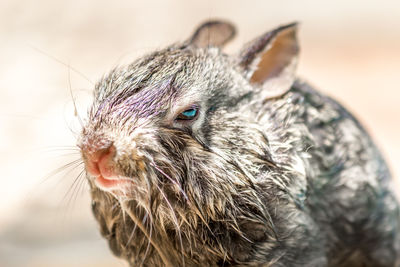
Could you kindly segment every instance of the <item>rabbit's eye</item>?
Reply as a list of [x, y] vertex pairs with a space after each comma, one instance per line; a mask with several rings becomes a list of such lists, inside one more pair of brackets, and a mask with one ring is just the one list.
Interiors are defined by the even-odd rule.
[[191, 108], [186, 110], [179, 114], [176, 118], [178, 120], [192, 120], [196, 118], [198, 114], [198, 108], [194, 107]]

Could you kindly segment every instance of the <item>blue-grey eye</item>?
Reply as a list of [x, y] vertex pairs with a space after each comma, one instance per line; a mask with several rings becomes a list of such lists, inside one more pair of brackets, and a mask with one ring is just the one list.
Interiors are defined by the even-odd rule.
[[198, 113], [198, 109], [195, 107], [188, 109], [179, 114], [176, 119], [179, 120], [192, 120], [197, 117]]

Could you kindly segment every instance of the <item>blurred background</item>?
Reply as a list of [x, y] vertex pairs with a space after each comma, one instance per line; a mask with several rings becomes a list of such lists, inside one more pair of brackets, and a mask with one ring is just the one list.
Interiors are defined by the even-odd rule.
[[0, 241], [0, 266], [127, 266], [124, 262], [112, 256], [105, 241], [101, 238], [90, 210], [90, 199], [85, 179], [79, 176], [84, 167], [77, 162], [79, 154], [75, 147], [76, 137], [80, 130], [79, 121], [74, 111], [72, 96], [76, 99], [77, 112], [83, 117], [90, 102], [91, 91], [96, 80], [116, 65], [129, 62], [142, 54], [174, 42], [185, 40], [199, 23], [210, 18], [223, 18], [234, 22], [238, 29], [238, 37], [226, 47], [228, 52], [235, 52], [244, 43], [277, 25], [294, 21], [301, 22], [299, 36], [302, 49], [298, 74], [316, 87], [339, 100], [357, 116], [371, 133], [389, 162], [395, 177], [400, 176], [400, 81], [400, 1], [310, 1], [232, 1], [197, 1], [161, 0], [135, 1], [75, 0], [65, 1], [1, 0], [0, 5]]

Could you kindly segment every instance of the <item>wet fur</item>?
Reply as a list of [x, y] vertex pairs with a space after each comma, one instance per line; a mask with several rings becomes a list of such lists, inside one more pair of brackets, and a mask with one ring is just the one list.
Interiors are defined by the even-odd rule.
[[[118, 196], [99, 190], [90, 178], [93, 212], [100, 225], [102, 235], [107, 239], [114, 254], [127, 260], [133, 266], [227, 266], [240, 265], [263, 266], [394, 266], [399, 253], [398, 235], [399, 225], [398, 205], [390, 189], [390, 175], [383, 159], [365, 131], [347, 111], [333, 100], [320, 94], [301, 81], [296, 81], [289, 91], [281, 97], [264, 101], [245, 78], [235, 61], [216, 48], [197, 48], [178, 44], [149, 55], [127, 66], [115, 69], [98, 83], [95, 90], [95, 101], [89, 113], [89, 120], [79, 141], [81, 145], [93, 138], [105, 145], [112, 141], [119, 150], [115, 158], [119, 171], [134, 180], [134, 186], [126, 189], [125, 196]], [[201, 119], [193, 128], [177, 127], [167, 122], [178, 108], [193, 101], [201, 104]]]

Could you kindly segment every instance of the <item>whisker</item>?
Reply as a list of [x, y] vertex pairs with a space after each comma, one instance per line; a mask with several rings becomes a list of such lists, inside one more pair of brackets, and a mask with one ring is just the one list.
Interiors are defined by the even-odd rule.
[[77, 179], [78, 181], [72, 193], [71, 192], [71, 197], [69, 202], [67, 203], [67, 207], [69, 207], [72, 209], [75, 205], [77, 198], [79, 194], [79, 192], [82, 192], [81, 189], [83, 187], [85, 180], [83, 174], [84, 174], [84, 170], [82, 170], [79, 174]]
[[119, 202], [118, 201], [116, 202], [115, 203], [112, 207], [111, 209], [114, 210], [118, 205], [119, 207]]
[[44, 146], [46, 147], [41, 147], [43, 148], [36, 150], [38, 151], [42, 151], [46, 152], [47, 150], [51, 150], [50, 151], [54, 148], [58, 149], [75, 150], [79, 151], [80, 149], [76, 146]]
[[[65, 203], [66, 208], [63, 208], [63, 210], [64, 218], [73, 208], [74, 204], [71, 204], [71, 203], [76, 203], [77, 190], [78, 186], [85, 179], [82, 179], [82, 175], [84, 172], [84, 170], [83, 170], [75, 177], [73, 182], [66, 193], [65, 192], [64, 196], [59, 203], [58, 206], [61, 206], [61, 204]], [[66, 199], [69, 194], [69, 197], [67, 201], [66, 200]], [[69, 173], [75, 169], [73, 169], [68, 172]], [[72, 202], [72, 199], [74, 199], [74, 201]]]
[[173, 183], [176, 185], [187, 201], [188, 205], [196, 211], [196, 213], [202, 221], [209, 230], [211, 234], [212, 232], [211, 228], [209, 228], [208, 224], [202, 213], [198, 207], [190, 201], [187, 195], [183, 190], [179, 184], [168, 175], [164, 172], [153, 162], [152, 161], [151, 165], [163, 175]]
[[125, 247], [127, 247], [131, 241], [137, 228], [137, 224], [135, 224], [133, 229], [126, 243]]
[[[81, 159], [78, 159], [73, 161], [61, 166], [62, 167], [57, 168], [46, 175], [44, 177], [40, 183], [38, 184], [41, 185], [49, 179], [59, 173], [69, 168], [73, 167], [72, 171], [78, 166], [84, 163], [82, 161]], [[69, 174], [71, 171], [70, 169], [70, 171], [66, 173]]]
[[80, 157], [81, 155], [79, 151], [70, 150], [68, 151], [72, 151], [71, 152], [60, 154], [58, 153], [62, 150], [57, 150], [55, 149], [51, 151], [47, 151], [50, 153], [51, 152], [55, 152], [59, 155], [54, 155], [54, 156], [52, 155], [53, 158], [57, 158], [57, 159], [61, 158], [75, 156], [73, 157], [77, 156]]
[[52, 59], [58, 63], [70, 69], [77, 74], [83, 78], [87, 81], [92, 85], [94, 85], [94, 82], [92, 81], [85, 75], [84, 74], [73, 67], [63, 62], [59, 59], [40, 49], [30, 44], [27, 45], [32, 48], [34, 50], [42, 54], [43, 55], [47, 56], [47, 57]]
[[[77, 195], [78, 194], [82, 196], [84, 194], [85, 184], [86, 186], [85, 182], [85, 178], [84, 180], [85, 177], [82, 178], [84, 179], [79, 179], [81, 180], [78, 191]], [[79, 175], [81, 176], [84, 176], [84, 171], [83, 169]]]
[[[152, 204], [152, 199], [151, 194], [152, 193], [148, 194], [149, 198], [148, 200], [149, 206], [146, 210], [147, 210], [146, 217], [148, 217], [149, 218], [148, 223], [150, 226], [150, 237], [152, 237], [153, 227], [153, 223]], [[144, 261], [149, 251], [150, 247], [150, 240], [148, 240], [146, 249], [141, 264], [143, 267]], [[150, 181], [146, 179], [147, 183], [148, 192], [151, 192], [151, 186]]]
[[[148, 240], [144, 256], [143, 257], [142, 261], [140, 265], [143, 266], [145, 260], [149, 250], [150, 246], [151, 242], [150, 244], [150, 239], [148, 239]], [[150, 231], [149, 235], [151, 239], [152, 237], [153, 226], [152, 223], [148, 223], [150, 224]], [[147, 215], [146, 213], [145, 217], [147, 218], [148, 213]]]
[[[131, 233], [126, 243], [125, 247], [127, 247], [131, 241], [137, 228], [137, 225], [136, 222]], [[124, 220], [123, 220], [125, 223], [125, 210], [123, 209], [119, 209], [122, 211]], [[114, 210], [120, 202], [118, 201], [112, 208], [112, 210]], [[145, 214], [145, 218], [147, 215], [148, 214]], [[134, 257], [137, 258], [137, 257], [138, 256]], [[126, 195], [125, 198], [126, 200]], [[125, 192], [124, 193], [125, 195]]]
[[179, 237], [180, 244], [181, 248], [182, 260], [183, 266], [185, 266], [183, 243], [182, 239], [182, 235], [176, 214], [169, 200], [166, 196], [163, 190], [156, 184], [155, 185], [156, 187], [166, 202], [168, 206], [172, 213], [173, 217], [175, 226], [176, 224], [176, 229], [178, 233]]
[[166, 256], [157, 244], [151, 239], [150, 239], [149, 235], [146, 230], [146, 229], [142, 223], [131, 210], [127, 206], [127, 202], [129, 201], [122, 201], [121, 204], [121, 206], [133, 221], [136, 224], [146, 237], [147, 238], [148, 238], [152, 245], [158, 253], [163, 262], [166, 266], [174, 266], [168, 259]]
[[150, 163], [151, 167], [152, 166], [164, 176], [168, 179], [175, 185], [177, 186], [179, 190], [187, 201], [189, 201], [189, 199], [187, 195], [183, 190], [179, 184], [168, 175], [160, 168], [157, 165], [156, 166], [154, 162]]
[[71, 79], [70, 72], [70, 68], [68, 68], [68, 78], [69, 90], [70, 94], [74, 107], [74, 114], [78, 119], [79, 122], [82, 128], [84, 126], [83, 122], [79, 114], [76, 106], [76, 102], [74, 96], [72, 92]]
[[[79, 183], [78, 181], [80, 181], [82, 177], [84, 170], [82, 170], [76, 177], [73, 182], [69, 188], [61, 201], [62, 202], [64, 202], [69, 194], [70, 196], [67, 202], [67, 207], [69, 206], [74, 195], [75, 194], [71, 192], [75, 192], [76, 189]], [[71, 191], [72, 190], [74, 191]]]

